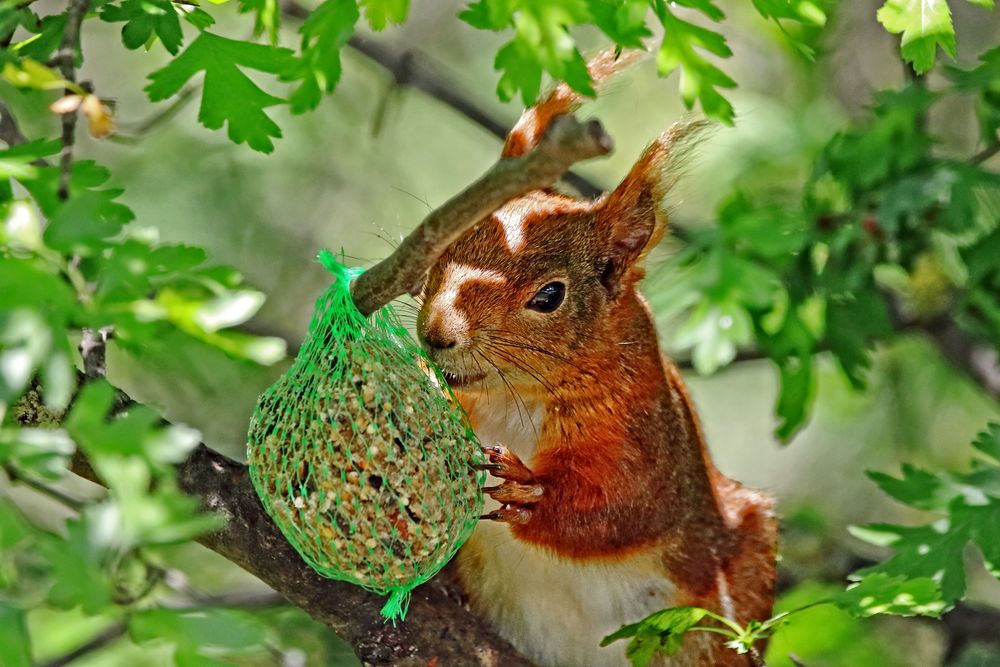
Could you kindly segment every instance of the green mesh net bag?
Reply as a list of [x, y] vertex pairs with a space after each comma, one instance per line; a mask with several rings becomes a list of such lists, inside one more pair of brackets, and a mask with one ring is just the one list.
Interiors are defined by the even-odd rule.
[[348, 284], [362, 271], [343, 267], [328, 251], [320, 252], [320, 262], [335, 275], [335, 281], [318, 300], [305, 341], [291, 368], [260, 397], [247, 436], [250, 477], [267, 511], [301, 556], [322, 575], [350, 582], [389, 597], [381, 615], [394, 621], [405, 616], [412, 588], [424, 582], [444, 566], [470, 534], [483, 509], [482, 486], [485, 475], [471, 465], [481, 457], [478, 442], [444, 380], [387, 305], [367, 319], [354, 306]]

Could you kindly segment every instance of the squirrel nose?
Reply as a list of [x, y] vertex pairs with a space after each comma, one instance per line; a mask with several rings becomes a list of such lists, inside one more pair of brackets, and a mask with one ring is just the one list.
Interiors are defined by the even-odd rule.
[[432, 328], [424, 333], [424, 341], [429, 348], [433, 350], [442, 350], [454, 348], [457, 343], [455, 338], [447, 335], [436, 328]]

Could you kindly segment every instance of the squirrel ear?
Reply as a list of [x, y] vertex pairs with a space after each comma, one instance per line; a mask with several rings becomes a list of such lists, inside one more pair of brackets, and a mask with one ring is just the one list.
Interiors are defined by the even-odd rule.
[[666, 230], [668, 217], [664, 207], [664, 199], [677, 178], [679, 169], [692, 139], [709, 125], [704, 121], [676, 123], [647, 148], [618, 187], [598, 204], [598, 223], [609, 232], [608, 253], [602, 258], [601, 279], [607, 289], [614, 295], [624, 282], [633, 283], [644, 276], [643, 261], [650, 250], [659, 242]]

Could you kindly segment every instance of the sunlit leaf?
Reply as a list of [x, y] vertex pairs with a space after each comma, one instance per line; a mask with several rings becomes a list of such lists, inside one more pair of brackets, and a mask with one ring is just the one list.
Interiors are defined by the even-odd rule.
[[283, 103], [282, 99], [266, 93], [241, 71], [241, 67], [276, 74], [286, 74], [294, 64], [291, 50], [228, 39], [208, 32], [202, 32], [189, 47], [166, 66], [149, 75], [151, 82], [146, 88], [152, 102], [163, 100], [177, 93], [196, 74], [203, 71], [205, 75], [199, 119], [206, 128], [219, 129], [228, 123], [228, 134], [233, 143], [246, 143], [255, 150], [268, 153], [275, 148], [271, 139], [282, 136], [280, 129], [263, 111], [268, 107]]

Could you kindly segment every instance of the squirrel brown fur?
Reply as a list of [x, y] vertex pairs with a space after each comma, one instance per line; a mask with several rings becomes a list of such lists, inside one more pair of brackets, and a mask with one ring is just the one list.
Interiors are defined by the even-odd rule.
[[[429, 272], [417, 330], [434, 361], [444, 370], [489, 458], [493, 483], [486, 491], [495, 502], [457, 558], [457, 573], [472, 607], [517, 648], [541, 667], [626, 667], [624, 641], [600, 648], [601, 638], [662, 608], [689, 605], [708, 608], [742, 624], [771, 616], [777, 532], [770, 499], [721, 475], [711, 461], [692, 405], [676, 367], [662, 355], [650, 311], [638, 291], [646, 256], [667, 229], [666, 197], [683, 150], [704, 124], [688, 122], [673, 126], [648, 147], [616, 190], [592, 202], [546, 190], [511, 201], [456, 242]], [[580, 98], [564, 84], [524, 114], [504, 144], [504, 156], [519, 156], [534, 147], [553, 118], [574, 109]], [[725, 647], [719, 634], [690, 632], [680, 652], [655, 664], [677, 666], [744, 666], [754, 660]], [[608, 51], [590, 63], [592, 78], [598, 83], [624, 65]]]

